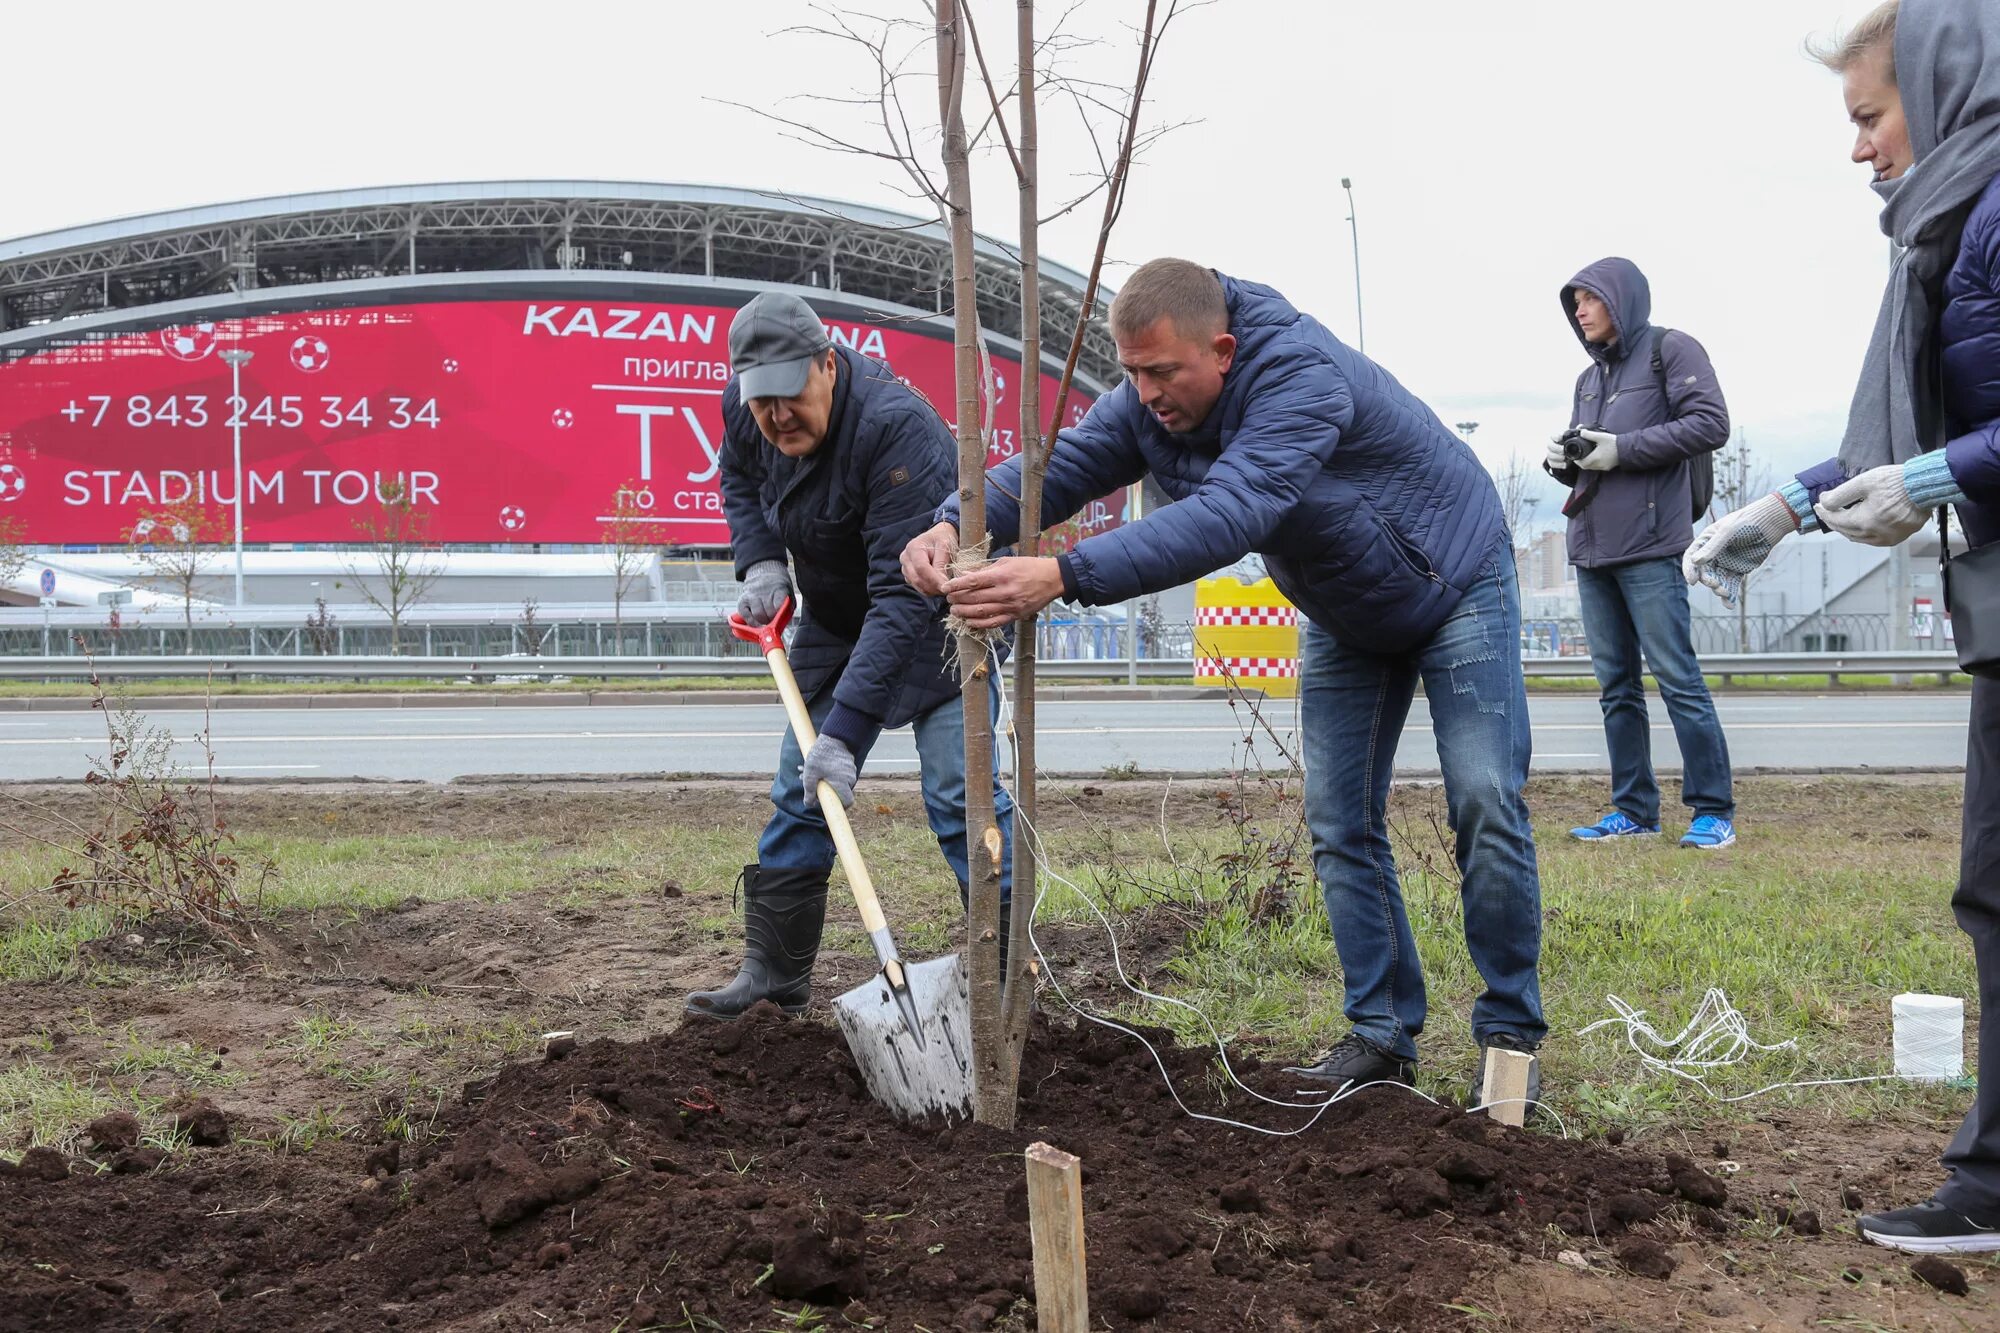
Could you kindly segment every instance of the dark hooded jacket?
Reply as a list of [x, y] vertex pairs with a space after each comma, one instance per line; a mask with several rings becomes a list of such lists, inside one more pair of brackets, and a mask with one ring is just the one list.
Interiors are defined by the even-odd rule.
[[[1683, 332], [1656, 330], [1650, 323], [1650, 287], [1642, 272], [1629, 260], [1613, 257], [1589, 265], [1562, 287], [1563, 313], [1593, 362], [1577, 377], [1570, 426], [1601, 430], [1617, 435], [1618, 466], [1605, 473], [1550, 467], [1551, 476], [1572, 488], [1567, 545], [1569, 560], [1579, 567], [1600, 568], [1681, 555], [1693, 538], [1690, 460], [1723, 447], [1730, 435], [1729, 414], [1709, 359], [1698, 341]], [[1618, 335], [1609, 346], [1587, 342], [1574, 314], [1574, 293], [1581, 287], [1605, 302]], [[1666, 396], [1651, 363], [1656, 345], [1661, 355]]]
[[[1087, 538], [1062, 558], [1066, 594], [1096, 606], [1176, 586], [1258, 552], [1279, 589], [1316, 624], [1355, 648], [1399, 654], [1424, 644], [1451, 614], [1487, 559], [1506, 546], [1506, 528], [1494, 484], [1463, 441], [1386, 371], [1344, 344], [1270, 288], [1220, 275], [1237, 350], [1217, 403], [1194, 432], [1168, 433], [1125, 381], [1097, 401], [1079, 424], [1059, 433], [1045, 476], [1043, 528], [1064, 520], [1088, 502], [1151, 474], [1173, 503], [1132, 524]], [[996, 541], [1014, 541], [1019, 531], [1019, 458], [988, 472], [987, 519]], [[939, 518], [958, 521], [955, 494], [939, 509]]]
[[793, 460], [768, 443], [740, 398], [738, 379], [731, 378], [721, 398], [726, 437], [720, 465], [720, 483], [738, 579], [756, 562], [791, 558], [802, 603], [788, 655], [803, 694], [810, 700], [831, 686], [836, 704], [821, 729], [864, 754], [881, 728], [902, 725], [959, 693], [956, 674], [945, 650], [943, 602], [915, 592], [902, 577], [899, 560], [905, 544], [932, 524], [931, 512], [956, 483], [956, 442], [934, 408], [882, 364], [846, 348], [835, 348], [840, 363], [826, 439], [811, 455]]

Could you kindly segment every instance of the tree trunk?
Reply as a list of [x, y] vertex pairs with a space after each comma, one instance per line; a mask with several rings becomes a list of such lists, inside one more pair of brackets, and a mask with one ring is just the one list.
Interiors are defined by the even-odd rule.
[[[1017, 0], [1017, 72], [1019, 87], [1019, 238], [1022, 310], [1018, 433], [1023, 462], [1021, 479], [1019, 553], [1029, 557], [1039, 556], [1043, 482], [1048, 453], [1040, 426], [1041, 350], [1040, 344], [1037, 138], [1034, 0]], [[1028, 974], [1030, 926], [1039, 878], [1040, 850], [1035, 834], [1037, 817], [1036, 700], [1037, 615], [1029, 615], [1017, 627], [1012, 721], [1015, 744], [1012, 904], [1007, 925], [1009, 961], [1003, 989], [1005, 1013], [1004, 1033], [1010, 1085], [1017, 1087], [1020, 1058], [1027, 1031], [1032, 982]]]
[[[1009, 1077], [1004, 1038], [998, 932], [1000, 843], [991, 796], [992, 732], [988, 695], [990, 672], [984, 640], [974, 633], [959, 636], [958, 651], [964, 709], [969, 882], [968, 920], [974, 1120], [1011, 1129], [1015, 1114], [1015, 1084]], [[951, 241], [954, 341], [962, 546], [978, 549], [987, 538], [984, 502], [986, 445], [980, 430], [981, 384], [968, 141], [962, 113], [965, 57], [958, 0], [937, 0], [936, 26], [942, 155], [947, 181], [946, 218]]]

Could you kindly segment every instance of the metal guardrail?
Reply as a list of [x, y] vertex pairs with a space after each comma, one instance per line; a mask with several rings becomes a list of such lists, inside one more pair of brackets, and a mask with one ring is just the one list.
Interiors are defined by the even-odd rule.
[[[768, 671], [761, 657], [525, 656], [122, 656], [97, 658], [94, 668], [104, 679], [236, 679], [260, 677], [386, 679], [495, 679], [547, 680], [581, 677], [622, 678], [765, 677]], [[1952, 652], [1909, 652], [1710, 654], [1701, 659], [1709, 675], [1787, 675], [1944, 674], [1957, 671], [1957, 657]], [[1192, 661], [1182, 658], [1112, 659], [1040, 661], [1039, 674], [1055, 679], [1192, 677]], [[84, 678], [94, 669], [88, 658], [68, 656], [0, 656], [0, 678]], [[1532, 677], [1588, 677], [1593, 673], [1588, 657], [1524, 658], [1524, 672]]]

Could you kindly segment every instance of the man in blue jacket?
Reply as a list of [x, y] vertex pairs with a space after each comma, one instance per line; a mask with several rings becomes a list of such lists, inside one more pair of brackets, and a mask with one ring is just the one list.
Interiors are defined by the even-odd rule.
[[[1394, 752], [1419, 680], [1430, 704], [1461, 872], [1467, 946], [1487, 985], [1471, 1016], [1479, 1044], [1531, 1051], [1545, 1034], [1538, 985], [1540, 889], [1523, 789], [1531, 756], [1512, 549], [1494, 486], [1466, 446], [1396, 380], [1269, 289], [1173, 258], [1143, 264], [1120, 290], [1109, 317], [1127, 379], [1057, 439], [1045, 478], [1043, 529], [1149, 472], [1176, 503], [1051, 559], [1010, 557], [952, 579], [945, 571], [957, 544], [957, 497], [939, 507], [940, 522], [903, 552], [904, 571], [918, 591], [944, 594], [975, 627], [1004, 626], [1060, 597], [1103, 605], [1174, 587], [1255, 552], [1306, 619], [1301, 687], [1308, 812], [1318, 873], [1344, 974], [1350, 1035], [1299, 1072], [1334, 1084], [1413, 1080], [1426, 991], [1385, 826]], [[988, 473], [986, 518], [997, 544], [1017, 537], [1020, 461], [1010, 460]]]
[[[722, 988], [688, 996], [688, 1013], [730, 1019], [765, 998], [794, 1013], [806, 1008], [836, 852], [818, 805], [817, 788], [823, 779], [851, 806], [859, 767], [883, 728], [913, 725], [926, 815], [964, 896], [968, 878], [962, 702], [952, 657], [945, 650], [942, 603], [911, 588], [900, 575], [898, 555], [956, 483], [956, 441], [934, 409], [886, 366], [831, 342], [815, 311], [796, 295], [765, 292], [740, 309], [729, 332], [733, 374], [722, 395], [725, 435], [720, 480], [745, 621], [765, 625], [794, 593], [788, 554], [805, 600], [787, 653], [819, 738], [807, 753], [787, 729], [770, 794], [775, 810], [760, 839], [757, 863], [743, 867], [746, 952], [736, 977]], [[999, 782], [995, 747], [994, 804], [1003, 836], [1002, 921], [1011, 875], [1011, 799]]]
[[1577, 570], [1582, 614], [1597, 679], [1613, 778], [1611, 810], [1593, 824], [1570, 830], [1578, 841], [1599, 843], [1660, 833], [1660, 790], [1651, 762], [1651, 726], [1642, 677], [1651, 668], [1672, 722], [1683, 761], [1682, 799], [1695, 814], [1680, 845], [1715, 851], [1735, 843], [1733, 784], [1726, 742], [1693, 645], [1688, 592], [1679, 561], [1693, 539], [1692, 521], [1707, 509], [1712, 488], [1708, 457], [1730, 438], [1729, 416], [1713, 369], [1702, 346], [1685, 333], [1650, 326], [1650, 287], [1642, 272], [1629, 260], [1612, 257], [1586, 267], [1561, 289], [1563, 311], [1591, 360], [1576, 382], [1570, 423], [1588, 452], [1565, 451], [1566, 432], [1552, 437], [1546, 469], [1573, 492], [1566, 504], [1568, 557]]

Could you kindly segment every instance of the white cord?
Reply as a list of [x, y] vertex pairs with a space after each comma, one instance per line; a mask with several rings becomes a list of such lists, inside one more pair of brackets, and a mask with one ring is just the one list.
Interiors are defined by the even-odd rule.
[[1795, 1039], [1764, 1045], [1750, 1036], [1746, 1017], [1732, 1005], [1722, 988], [1709, 988], [1688, 1023], [1673, 1038], [1664, 1037], [1644, 1019], [1644, 1013], [1613, 994], [1605, 997], [1615, 1016], [1589, 1024], [1576, 1033], [1580, 1038], [1606, 1026], [1624, 1025], [1627, 1044], [1648, 1069], [1672, 1075], [1694, 1085], [1715, 1100], [1726, 1103], [1743, 1101], [1783, 1089], [1846, 1085], [1894, 1079], [1896, 1074], [1848, 1078], [1779, 1082], [1736, 1096], [1721, 1096], [1708, 1085], [1702, 1071], [1733, 1066], [1752, 1055], [1796, 1049]]
[[[1126, 976], [1115, 930], [1092, 896], [1075, 883], [1053, 871], [1038, 857], [1041, 874], [1035, 887], [1035, 900], [1028, 924], [1029, 941], [1049, 987], [1077, 1017], [1136, 1039], [1151, 1055], [1169, 1093], [1183, 1113], [1192, 1118], [1275, 1137], [1292, 1137], [1309, 1130], [1331, 1106], [1371, 1087], [1386, 1086], [1399, 1088], [1437, 1106], [1443, 1103], [1409, 1085], [1389, 1080], [1344, 1085], [1326, 1094], [1300, 1088], [1295, 1095], [1313, 1098], [1306, 1101], [1286, 1101], [1265, 1095], [1243, 1083], [1230, 1062], [1224, 1040], [1206, 1013], [1191, 1002], [1145, 990]], [[1230, 1084], [1256, 1100], [1287, 1109], [1317, 1108], [1305, 1123], [1291, 1130], [1274, 1129], [1193, 1110], [1182, 1100], [1159, 1050], [1137, 1030], [1088, 1010], [1071, 998], [1056, 979], [1054, 969], [1035, 936], [1033, 924], [1047, 895], [1042, 880], [1051, 880], [1069, 889], [1087, 906], [1103, 928], [1111, 946], [1112, 961], [1120, 983], [1134, 995], [1156, 1003], [1176, 1006], [1194, 1015], [1206, 1029]], [[1011, 706], [996, 646], [989, 650], [1001, 700], [1000, 715], [1009, 720], [1005, 729], [1013, 759], [1013, 772], [1020, 772], [1018, 739], [1012, 728]], [[1566, 1124], [1551, 1105], [1531, 1099], [1507, 1098], [1467, 1108], [1468, 1114], [1508, 1103], [1541, 1108], [1554, 1119], [1563, 1138], [1571, 1137]], [[1023, 829], [1039, 846], [1039, 834], [1017, 805], [1014, 811], [1017, 838]]]
[[[1720, 1103], [1742, 1102], [1779, 1090], [1850, 1085], [1899, 1079], [1895, 1074], [1778, 1082], [1739, 1095], [1723, 1096], [1710, 1087], [1701, 1071], [1734, 1066], [1750, 1056], [1796, 1049], [1795, 1039], [1767, 1045], [1750, 1036], [1747, 1019], [1720, 988], [1710, 988], [1685, 1026], [1673, 1038], [1665, 1037], [1643, 1018], [1645, 1013], [1612, 994], [1606, 997], [1615, 1015], [1580, 1028], [1579, 1038], [1606, 1026], [1624, 1025], [1628, 1045], [1646, 1067], [1689, 1082]], [[1180, 1097], [1159, 1051], [1136, 1030], [1089, 1011], [1070, 997], [1055, 978], [1054, 969], [1034, 935], [1033, 924], [1047, 895], [1039, 881], [1028, 936], [1050, 988], [1077, 1017], [1138, 1039], [1149, 1051], [1178, 1107], [1190, 1117], [1277, 1137], [1294, 1136], [1312, 1127], [1329, 1106], [1378, 1083], [1343, 1087], [1315, 1101], [1285, 1101], [1264, 1095], [1244, 1084], [1231, 1065], [1223, 1038], [1205, 1012], [1190, 1002], [1144, 990], [1130, 980], [1124, 970], [1115, 930], [1092, 896], [1042, 863], [1042, 877], [1070, 889], [1092, 912], [1110, 940], [1114, 966], [1120, 983], [1135, 996], [1156, 1003], [1176, 1006], [1194, 1015], [1208, 1033], [1230, 1085], [1261, 1102], [1284, 1108], [1318, 1107], [1310, 1119], [1295, 1130], [1276, 1130], [1191, 1110]], [[996, 645], [989, 650], [1002, 705], [995, 727], [1003, 716], [1015, 775], [1020, 771], [1018, 738], [1012, 727], [1013, 711]], [[1468, 1114], [1513, 1102], [1540, 1108], [1554, 1119], [1563, 1138], [1573, 1137], [1559, 1114], [1547, 1103], [1529, 1099], [1499, 1099], [1468, 1108]], [[1402, 1083], [1388, 1082], [1437, 1105], [1438, 1100]], [[1038, 840], [1034, 827], [1016, 808], [1016, 822]], [[1299, 1096], [1318, 1096], [1302, 1088]]]

